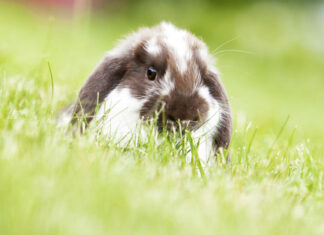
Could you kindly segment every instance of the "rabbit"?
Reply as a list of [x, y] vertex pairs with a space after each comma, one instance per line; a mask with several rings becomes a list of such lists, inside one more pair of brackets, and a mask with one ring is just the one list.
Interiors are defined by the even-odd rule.
[[[200, 160], [207, 163], [210, 157], [229, 147], [232, 135], [232, 121], [230, 103], [224, 87], [219, 78], [219, 74], [214, 65], [213, 59], [204, 43], [186, 30], [180, 29], [168, 22], [163, 22], [151, 28], [142, 28], [126, 37], [113, 49], [109, 51], [83, 85], [78, 95], [77, 101], [66, 110], [64, 117], [72, 126], [81, 121], [86, 129], [90, 125], [100, 125], [100, 130], [104, 135], [122, 139], [130, 133], [134, 132], [139, 122], [143, 119], [149, 119], [158, 113], [156, 124], [160, 131], [162, 126], [172, 129], [182, 128], [189, 130], [193, 138], [201, 138], [197, 149]], [[163, 112], [158, 111], [163, 107]]]

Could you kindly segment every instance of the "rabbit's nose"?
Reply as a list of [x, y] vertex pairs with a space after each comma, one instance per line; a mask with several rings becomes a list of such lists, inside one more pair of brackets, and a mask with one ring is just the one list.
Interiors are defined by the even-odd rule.
[[172, 102], [166, 105], [165, 110], [165, 117], [166, 121], [179, 122], [185, 124], [185, 125], [190, 122], [196, 122], [200, 120], [201, 119], [202, 111], [198, 104], [190, 101], [190, 98], [187, 99], [189, 100], [185, 100], [177, 99], [176, 102]]
[[162, 112], [159, 115], [159, 126], [163, 126], [168, 128], [170, 130], [174, 130], [178, 131], [179, 129], [183, 130], [188, 129], [192, 130], [199, 126], [206, 118], [209, 107], [207, 103], [197, 92], [191, 95], [185, 95], [175, 91], [163, 99], [164, 105]]
[[180, 131], [184, 131], [187, 129], [192, 129], [197, 126], [200, 122], [201, 118], [199, 114], [199, 110], [197, 107], [196, 109], [192, 107], [186, 107], [186, 105], [182, 105], [181, 107], [175, 106], [166, 107], [164, 115], [164, 119], [166, 126], [169, 130]]

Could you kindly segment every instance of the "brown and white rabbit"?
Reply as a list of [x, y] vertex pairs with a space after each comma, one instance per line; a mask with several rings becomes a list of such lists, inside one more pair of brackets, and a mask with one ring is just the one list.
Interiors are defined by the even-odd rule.
[[220, 80], [212, 59], [205, 44], [187, 31], [178, 28], [170, 23], [163, 22], [153, 28], [143, 28], [130, 35], [115, 48], [109, 51], [95, 70], [86, 81], [79, 93], [78, 100], [74, 105], [68, 118], [72, 125], [83, 119], [87, 124], [100, 123], [101, 133], [121, 139], [135, 131], [138, 124], [143, 118], [151, 118], [164, 104], [164, 108], [157, 120], [158, 127], [166, 124], [169, 128], [177, 127], [177, 123], [190, 130], [193, 138], [201, 138], [198, 150], [199, 158], [205, 162], [221, 148], [228, 149], [232, 134], [232, 121], [229, 101], [224, 88]]

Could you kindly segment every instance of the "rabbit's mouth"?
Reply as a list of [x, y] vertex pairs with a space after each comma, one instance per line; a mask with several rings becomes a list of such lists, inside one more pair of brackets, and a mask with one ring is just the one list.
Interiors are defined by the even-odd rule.
[[173, 133], [180, 133], [184, 134], [186, 130], [187, 131], [193, 131], [197, 129], [201, 126], [201, 122], [197, 120], [198, 121], [186, 120], [169, 120], [171, 119], [165, 120], [162, 115], [160, 115], [157, 120], [157, 125], [159, 132], [167, 131]]

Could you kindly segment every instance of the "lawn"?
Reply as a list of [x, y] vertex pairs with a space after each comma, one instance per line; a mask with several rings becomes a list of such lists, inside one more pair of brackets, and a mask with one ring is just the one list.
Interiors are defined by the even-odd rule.
[[[141, 3], [127, 7], [117, 6], [114, 10], [80, 14], [72, 17], [37, 11], [17, 5], [0, 2], [0, 234], [231, 234], [324, 234], [324, 124], [324, 5], [286, 4], [264, 2], [237, 6], [222, 5], [167, 3]], [[57, 127], [55, 119], [57, 112], [73, 100], [84, 81], [107, 50], [111, 49], [124, 35], [142, 26], [151, 26], [165, 19], [189, 30], [204, 40], [217, 59], [217, 63], [232, 104], [234, 123], [234, 134], [231, 147], [232, 162], [227, 164], [219, 157], [217, 165], [211, 166], [205, 178], [196, 175], [196, 164], [183, 164], [184, 156], [171, 139], [166, 136], [159, 146], [153, 140], [123, 149], [112, 143], [96, 141], [88, 134], [72, 137]]]

